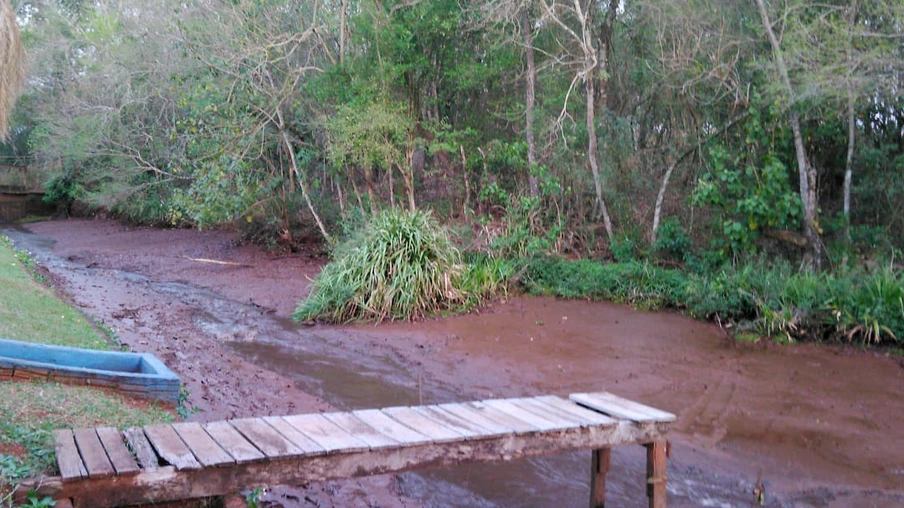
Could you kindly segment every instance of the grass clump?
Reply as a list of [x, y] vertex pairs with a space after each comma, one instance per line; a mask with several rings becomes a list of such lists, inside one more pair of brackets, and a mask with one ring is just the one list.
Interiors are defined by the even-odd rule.
[[392, 209], [379, 213], [354, 233], [335, 250], [333, 257], [314, 281], [310, 295], [300, 303], [293, 316], [297, 320], [320, 320], [336, 323], [413, 319], [434, 315], [447, 311], [465, 310], [478, 304], [486, 297], [499, 289], [506, 272], [505, 264], [488, 260], [474, 264], [463, 264], [460, 252], [453, 243], [447, 230], [440, 225], [429, 212]]

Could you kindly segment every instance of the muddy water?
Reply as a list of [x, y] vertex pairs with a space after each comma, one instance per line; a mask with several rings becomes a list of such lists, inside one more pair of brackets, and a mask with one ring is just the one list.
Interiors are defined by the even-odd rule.
[[[192, 394], [204, 411], [195, 420], [319, 409], [318, 400], [340, 409], [461, 400], [473, 398], [605, 389], [676, 412], [679, 419], [669, 477], [669, 502], [676, 506], [750, 506], [753, 486], [760, 474], [767, 483], [769, 506], [904, 506], [904, 408], [901, 403], [904, 369], [899, 359], [850, 349], [803, 346], [738, 345], [726, 339], [719, 328], [667, 313], [645, 313], [603, 303], [516, 298], [473, 315], [424, 323], [334, 328], [299, 326], [287, 319], [292, 304], [304, 290], [296, 281], [316, 272], [316, 263], [297, 259], [277, 259], [233, 245], [212, 233], [129, 230], [107, 222], [78, 221], [31, 226], [46, 237], [14, 231], [15, 241], [36, 252], [44, 263], [69, 281], [68, 289], [88, 312], [116, 318], [132, 348], [157, 351], [185, 378], [193, 380]], [[589, 455], [581, 453], [492, 465], [466, 465], [448, 470], [402, 475], [396, 485], [402, 497], [435, 506], [585, 506], [588, 494]], [[642, 448], [617, 448], [607, 491], [614, 506], [644, 505]], [[224, 347], [232, 369], [264, 368], [246, 384], [224, 377], [221, 384], [236, 383], [236, 395], [215, 390], [222, 360], [210, 359], [171, 337], [180, 333]], [[117, 299], [142, 310], [163, 303], [182, 308], [188, 322], [170, 322], [167, 314], [157, 314], [153, 324], [114, 312]], [[240, 260], [244, 266], [208, 266], [185, 260], [200, 257]], [[126, 285], [106, 307], [97, 302], [116, 284]], [[273, 387], [287, 380], [294, 386], [274, 391]]]

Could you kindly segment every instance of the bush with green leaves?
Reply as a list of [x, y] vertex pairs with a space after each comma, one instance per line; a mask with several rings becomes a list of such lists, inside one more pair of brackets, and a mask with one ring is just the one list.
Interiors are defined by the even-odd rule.
[[448, 233], [429, 212], [392, 209], [377, 214], [362, 228], [352, 235], [335, 250], [333, 258], [314, 281], [310, 295], [300, 303], [293, 316], [297, 320], [319, 320], [338, 323], [357, 321], [371, 321], [415, 319], [438, 314], [447, 311], [465, 310], [479, 304], [482, 300], [500, 289], [507, 270], [504, 264], [489, 261], [472, 265], [463, 264], [458, 248], [452, 242]]
[[830, 340], [868, 344], [899, 344], [904, 341], [904, 272], [891, 266], [879, 269], [860, 269], [835, 272], [796, 271], [790, 264], [761, 259], [697, 273], [662, 268], [644, 262], [604, 263], [586, 260], [545, 259], [521, 260], [518, 281], [531, 293], [573, 298], [587, 298], [625, 303], [649, 309], [668, 307], [682, 310], [695, 317], [736, 323], [745, 329], [757, 329], [765, 335], [789, 340]]

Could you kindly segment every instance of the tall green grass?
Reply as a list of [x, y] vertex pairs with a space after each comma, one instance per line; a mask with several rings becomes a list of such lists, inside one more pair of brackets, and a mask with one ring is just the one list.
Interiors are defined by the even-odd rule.
[[723, 322], [734, 322], [746, 329], [755, 328], [765, 335], [793, 340], [839, 341], [869, 344], [899, 344], [904, 342], [904, 272], [890, 266], [879, 269], [857, 269], [835, 272], [799, 272], [786, 263], [772, 263], [761, 260], [695, 274], [673, 269], [666, 269], [643, 262], [605, 263], [583, 260], [535, 259], [521, 262], [518, 280], [530, 293], [565, 297], [609, 300], [652, 309], [671, 307], [700, 318], [717, 318]]
[[448, 231], [439, 224], [430, 213], [419, 211], [410, 212], [394, 209], [381, 212], [354, 233], [335, 250], [332, 260], [315, 280], [309, 296], [299, 304], [293, 316], [297, 320], [320, 320], [336, 323], [414, 319], [454, 310], [466, 310], [501, 288], [503, 266], [489, 262], [473, 265], [463, 263], [460, 252], [451, 241]]

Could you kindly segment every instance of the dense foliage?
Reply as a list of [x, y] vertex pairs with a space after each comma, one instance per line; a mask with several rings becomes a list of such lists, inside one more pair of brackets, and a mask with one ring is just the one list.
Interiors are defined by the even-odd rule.
[[558, 255], [628, 261], [640, 258], [674, 267], [742, 270], [747, 260], [767, 256], [813, 272], [800, 277], [834, 277], [821, 271], [855, 274], [875, 258], [899, 259], [904, 243], [904, 36], [904, 2], [889, 0], [838, 1], [548, 0], [329, 1], [269, 0], [178, 2], [13, 0], [30, 61], [28, 86], [15, 111], [9, 143], [0, 146], [0, 162], [26, 163], [46, 181], [47, 196], [69, 212], [106, 210], [138, 222], [202, 227], [237, 226], [262, 242], [289, 246], [318, 237], [331, 247], [350, 223], [389, 208], [428, 209], [459, 231], [470, 249], [510, 256]]

